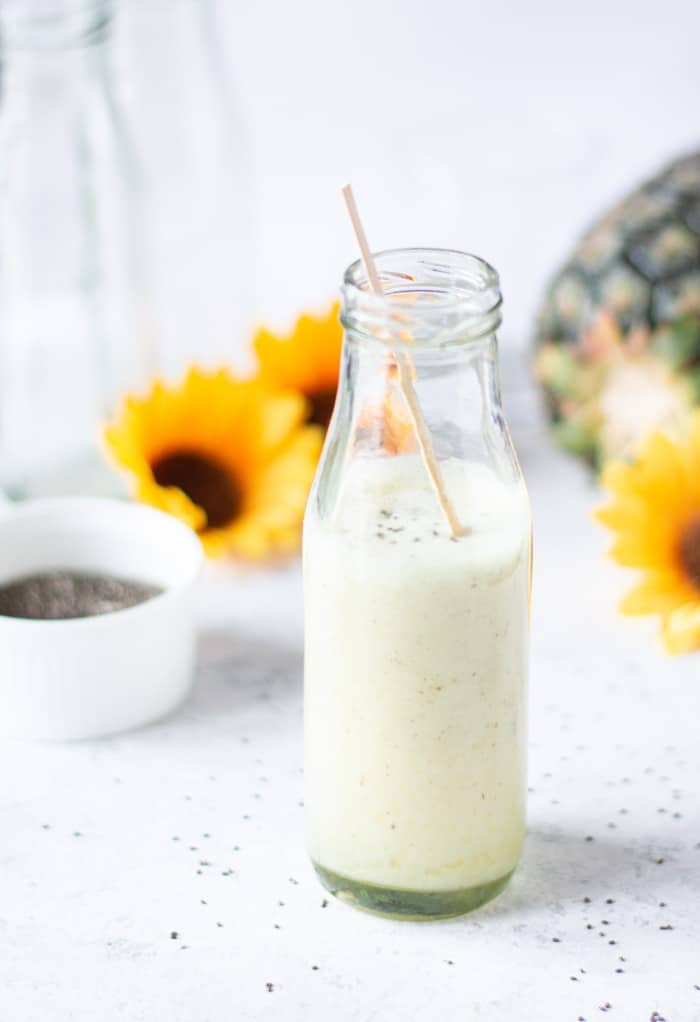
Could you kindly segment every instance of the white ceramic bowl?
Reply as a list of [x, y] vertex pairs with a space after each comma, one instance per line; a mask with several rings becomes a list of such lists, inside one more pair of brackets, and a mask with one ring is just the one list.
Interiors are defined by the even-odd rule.
[[182, 701], [192, 684], [195, 639], [193, 597], [203, 558], [201, 545], [195, 534], [176, 519], [145, 506], [119, 501], [88, 498], [58, 498], [0, 507], [0, 585], [27, 575], [57, 570], [99, 573], [155, 584], [164, 592], [134, 607], [93, 617], [64, 620], [29, 620], [0, 616], [0, 735], [41, 740], [73, 740], [109, 734], [142, 725], [163, 716]]

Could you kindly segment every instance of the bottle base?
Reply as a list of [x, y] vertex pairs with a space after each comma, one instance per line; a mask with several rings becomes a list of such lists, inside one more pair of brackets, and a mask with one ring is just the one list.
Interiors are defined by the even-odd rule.
[[513, 874], [514, 870], [486, 884], [461, 889], [434, 892], [392, 888], [352, 879], [333, 872], [312, 861], [315, 870], [323, 886], [339, 900], [357, 909], [388, 918], [415, 921], [428, 921], [452, 918], [469, 913], [491, 900], [504, 890]]

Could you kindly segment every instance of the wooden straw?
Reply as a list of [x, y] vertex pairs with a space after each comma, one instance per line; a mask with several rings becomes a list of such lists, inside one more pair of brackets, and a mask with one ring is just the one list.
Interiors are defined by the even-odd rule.
[[[422, 457], [432, 485], [452, 536], [456, 538], [463, 534], [463, 530], [454, 508], [445, 489], [440, 470], [434, 452], [431, 436], [421, 409], [416, 391], [413, 385], [411, 360], [408, 354], [392, 353], [397, 366], [399, 384], [409, 413]], [[357, 208], [351, 186], [347, 184], [341, 189], [360, 250], [361, 257], [372, 291], [377, 294], [383, 294], [383, 289]]]

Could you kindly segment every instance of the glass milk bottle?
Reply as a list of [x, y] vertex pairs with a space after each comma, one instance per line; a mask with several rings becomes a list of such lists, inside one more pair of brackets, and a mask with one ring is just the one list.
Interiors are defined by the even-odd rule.
[[[345, 273], [342, 317], [345, 333], [340, 391], [307, 510], [304, 533], [305, 629], [305, 796], [308, 848], [320, 880], [332, 893], [356, 906], [400, 918], [440, 918], [465, 913], [492, 898], [505, 887], [519, 860], [525, 833], [526, 723], [531, 535], [530, 505], [500, 404], [496, 334], [501, 302], [497, 272], [478, 257], [449, 251], [415, 249], [383, 252], [376, 258], [384, 295], [372, 294], [359, 262]], [[441, 483], [459, 526], [452, 528], [427, 469], [426, 455], [417, 442], [405, 385], [406, 375], [427, 427]]]
[[139, 165], [117, 97], [111, 61], [112, 0], [6, 0], [0, 10], [2, 45], [2, 95], [0, 105], [0, 485], [15, 497], [108, 488], [112, 478], [98, 452], [99, 425], [111, 412], [115, 398], [122, 390], [142, 384], [154, 367], [151, 345]]

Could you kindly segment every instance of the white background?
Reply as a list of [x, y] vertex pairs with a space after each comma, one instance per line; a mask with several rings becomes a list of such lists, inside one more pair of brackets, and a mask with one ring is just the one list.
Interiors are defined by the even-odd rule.
[[265, 3], [219, 0], [223, 44], [230, 57], [242, 117], [250, 139], [256, 194], [256, 313], [284, 325], [302, 307], [324, 302], [336, 289], [343, 269], [356, 255], [338, 190], [347, 178], [353, 181], [373, 247], [444, 245], [470, 250], [489, 258], [501, 272], [506, 303], [505, 338], [510, 343], [526, 342], [533, 312], [547, 277], [568, 254], [578, 233], [602, 210], [674, 155], [700, 144], [700, 7], [692, 0], [658, 2], [451, 0], [391, 2], [387, 0], [305, 0]]

